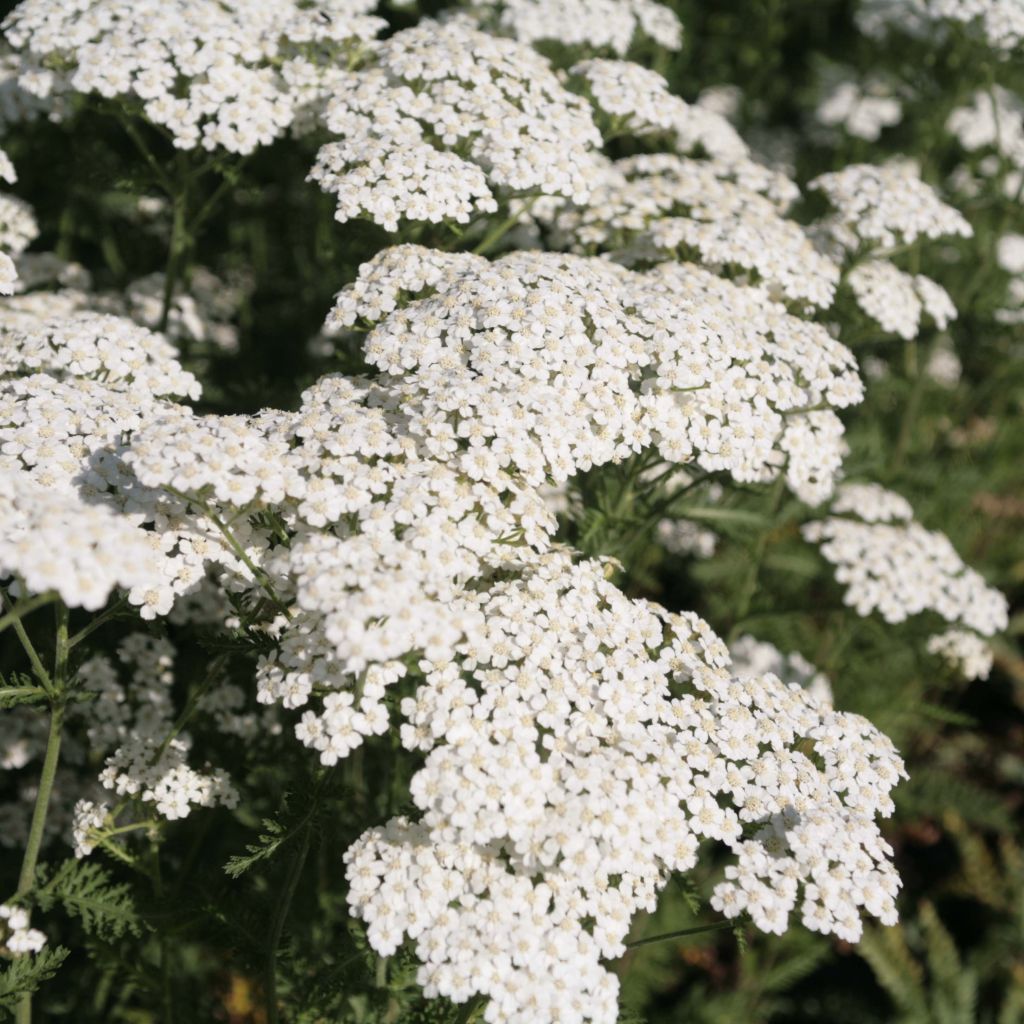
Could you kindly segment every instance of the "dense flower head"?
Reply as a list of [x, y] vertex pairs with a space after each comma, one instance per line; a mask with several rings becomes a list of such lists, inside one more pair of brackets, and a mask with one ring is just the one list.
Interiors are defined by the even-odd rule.
[[[139, 544], [149, 550], [146, 559], [140, 555], [128, 598], [146, 619], [169, 611], [176, 597], [198, 586], [211, 562], [221, 566], [228, 574], [226, 581], [251, 578], [250, 571], [236, 553], [226, 547], [208, 510], [190, 510], [185, 503], [164, 491], [143, 486], [123, 458], [133, 433], [151, 421], [170, 416], [175, 424], [191, 415], [189, 409], [149, 396], [145, 388], [136, 388], [130, 383], [109, 383], [84, 377], [57, 378], [43, 372], [0, 380], [0, 471], [20, 471], [38, 486], [65, 493], [69, 516], [82, 505], [98, 523], [112, 523], [102, 515], [116, 513], [111, 529], [116, 537], [135, 537], [124, 550], [139, 553]], [[251, 534], [245, 522], [237, 530], [242, 548], [262, 549], [267, 542]]]
[[638, 40], [649, 40], [666, 49], [679, 50], [682, 43], [683, 29], [678, 17], [669, 6], [652, 0], [468, 0], [468, 9], [480, 21], [481, 27], [511, 36], [525, 43], [556, 42], [567, 47], [610, 52], [622, 58]]
[[292, 124], [309, 98], [308, 71], [359, 49], [376, 35], [385, 22], [368, 14], [376, 5], [374, 0], [279, 0], [256, 2], [201, 0], [83, 0], [70, 4], [57, 0], [23, 0], [3, 23], [7, 41], [20, 52], [19, 83], [24, 90], [47, 101], [78, 93], [137, 103], [148, 120], [169, 131], [178, 148], [225, 149], [242, 155], [273, 141]]
[[[740, 480], [766, 480], [778, 475], [788, 452], [790, 485], [819, 501], [838, 466], [839, 422], [829, 410], [806, 411], [823, 401], [839, 408], [860, 401], [861, 387], [851, 354], [819, 326], [790, 315], [761, 289], [741, 287], [691, 265], [669, 263], [642, 274], [599, 259], [521, 251], [492, 262], [467, 254], [432, 254], [412, 246], [387, 250], [364, 266], [356, 283], [341, 293], [327, 324], [334, 330], [380, 318], [363, 342], [366, 360], [391, 376], [431, 454], [456, 460], [471, 479], [485, 479], [498, 472], [513, 472], [534, 487], [656, 445], [665, 459], [729, 472]], [[801, 430], [834, 435], [818, 461], [798, 442]], [[433, 294], [412, 298], [423, 287]]]
[[[456, 658], [421, 662], [425, 682], [402, 703], [402, 743], [427, 755], [412, 783], [412, 799], [423, 815], [419, 825], [400, 819], [370, 831], [347, 853], [351, 908], [368, 922], [370, 945], [387, 956], [408, 935], [421, 958], [420, 984], [462, 1002], [476, 991], [491, 997], [485, 1020], [615, 1020], [615, 985], [598, 960], [621, 955], [633, 914], [651, 908], [671, 872], [692, 869], [703, 841], [721, 842], [740, 856], [716, 890], [714, 904], [729, 917], [745, 911], [764, 930], [781, 931], [797, 904], [810, 927], [853, 939], [860, 933], [860, 909], [892, 922], [898, 881], [873, 817], [892, 812], [888, 791], [904, 770], [890, 743], [860, 718], [837, 714], [773, 675], [732, 677], [727, 649], [702, 620], [624, 597], [605, 577], [602, 565], [555, 554], [522, 563], [516, 573], [478, 593], [482, 626], [457, 647]], [[795, 748], [804, 736], [811, 742], [822, 767]]]
[[90, 312], [39, 318], [0, 309], [0, 376], [43, 372], [56, 378], [83, 377], [128, 384], [131, 391], [146, 396], [178, 396], [196, 399], [202, 393], [198, 381], [178, 363], [176, 350], [161, 336], [124, 318]]
[[596, 246], [607, 249], [624, 262], [691, 257], [712, 268], [766, 284], [776, 296], [800, 305], [830, 306], [839, 277], [839, 268], [816, 248], [802, 228], [782, 214], [799, 192], [786, 177], [746, 158], [734, 160], [696, 160], [669, 154], [648, 154], [607, 164], [587, 203], [555, 208], [548, 217], [559, 236], [564, 236], [571, 247], [590, 251]]
[[988, 678], [994, 659], [992, 648], [983, 638], [969, 631], [955, 628], [931, 637], [926, 645], [929, 653], [938, 655], [949, 665], [966, 679], [971, 680]]
[[523, 194], [586, 198], [602, 140], [586, 101], [565, 89], [548, 62], [525, 44], [482, 33], [462, 18], [439, 24], [427, 21], [399, 32], [373, 49], [373, 60], [364, 67], [337, 77], [327, 108], [326, 126], [342, 140], [322, 146], [310, 177], [339, 200], [335, 218], [342, 221], [365, 214], [389, 230], [396, 230], [400, 219], [436, 222], [448, 219], [466, 223], [474, 212], [494, 212], [499, 196]]
[[947, 119], [946, 128], [968, 152], [992, 150], [1020, 169], [1024, 166], [1024, 107], [1018, 95], [997, 84], [990, 89], [976, 92], [969, 103], [954, 109]]
[[903, 498], [876, 485], [846, 484], [840, 488], [830, 517], [804, 525], [803, 537], [819, 546], [824, 557], [835, 566], [835, 578], [846, 586], [844, 601], [862, 616], [877, 612], [889, 623], [898, 623], [924, 612], [936, 613], [948, 622], [988, 637], [1006, 628], [1008, 611], [1005, 596], [987, 584], [980, 574], [966, 566], [944, 534], [926, 529], [912, 518], [912, 510]]
[[570, 70], [571, 80], [576, 80], [600, 112], [610, 119], [609, 135], [627, 134], [641, 138], [652, 136], [667, 141], [671, 149], [683, 154], [698, 151], [707, 156], [724, 160], [742, 160], [748, 156], [747, 146], [726, 118], [704, 106], [690, 104], [671, 92], [664, 77], [654, 71], [634, 62], [594, 58], [577, 63]]
[[918, 336], [925, 315], [940, 329], [945, 329], [956, 316], [956, 309], [949, 295], [941, 285], [924, 275], [905, 273], [888, 260], [870, 259], [854, 266], [846, 276], [846, 280], [858, 305], [863, 312], [887, 331], [909, 340]]
[[57, 592], [66, 605], [93, 610], [103, 607], [114, 588], [145, 586], [159, 570], [153, 550], [133, 524], [105, 505], [89, 504], [72, 491], [50, 489], [36, 482], [27, 472], [0, 468], [0, 517], [5, 525], [0, 543], [0, 578], [19, 577], [7, 585], [13, 594]]
[[895, 161], [884, 165], [852, 164], [839, 171], [819, 175], [809, 186], [822, 192], [835, 210], [836, 237], [851, 250], [861, 245], [891, 248], [899, 244], [910, 244], [921, 238], [934, 239], [945, 236], [971, 237], [972, 227], [957, 210], [942, 201], [931, 186], [924, 182], [913, 163]]

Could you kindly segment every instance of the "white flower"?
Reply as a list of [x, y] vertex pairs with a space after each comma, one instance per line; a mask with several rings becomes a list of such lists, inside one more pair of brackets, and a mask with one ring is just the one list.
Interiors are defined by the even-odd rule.
[[[114, 101], [132, 100], [142, 105], [146, 118], [170, 132], [178, 149], [220, 149], [244, 155], [272, 141], [303, 116], [332, 76], [334, 60], [342, 63], [381, 30], [384, 20], [370, 15], [374, 0], [262, 0], [250, 3], [219, 3], [214, 0], [86, 0], [70, 5], [57, 0], [23, 0], [4, 21], [5, 38], [19, 52], [18, 76], [22, 89], [51, 104], [72, 93], [91, 94]], [[320, 65], [298, 57], [300, 53], [320, 52]]]
[[956, 317], [956, 310], [951, 298], [942, 286], [923, 275], [911, 275], [900, 270], [888, 260], [872, 259], [856, 264], [846, 277], [858, 306], [885, 330], [910, 340], [918, 335], [925, 312], [938, 328], [943, 329]]
[[679, 50], [682, 42], [682, 24], [669, 6], [650, 0], [469, 0], [471, 13], [479, 19], [482, 27], [509, 35], [525, 43], [554, 41], [569, 47], [583, 47], [599, 51], [608, 50], [619, 56], [624, 56], [638, 37], [646, 37], [668, 50]]
[[993, 652], [991, 646], [977, 634], [960, 629], [950, 629], [941, 634], [931, 637], [927, 644], [927, 650], [942, 657], [949, 665], [958, 671], [968, 680], [987, 678], [993, 665]]
[[24, 908], [8, 904], [0, 904], [0, 918], [6, 933], [0, 941], [10, 955], [17, 956], [41, 951], [47, 942], [45, 934], [29, 925], [29, 912]]
[[805, 539], [818, 544], [824, 557], [835, 566], [836, 579], [847, 587], [843, 601], [864, 616], [876, 611], [889, 623], [898, 623], [928, 610], [950, 622], [989, 637], [1007, 627], [1008, 607], [1004, 595], [987, 585], [979, 573], [967, 567], [944, 534], [928, 530], [910, 518], [911, 510], [901, 497], [874, 485], [843, 485], [839, 490], [832, 517], [806, 524], [802, 530]]
[[890, 88], [881, 79], [869, 79], [863, 83], [847, 80], [835, 82], [819, 102], [815, 112], [816, 119], [822, 124], [830, 127], [840, 125], [852, 136], [869, 141], [876, 141], [884, 128], [899, 124], [903, 114], [901, 101], [893, 96]]
[[473, 212], [494, 212], [498, 195], [537, 194], [586, 199], [602, 140], [587, 103], [564, 87], [547, 61], [527, 45], [481, 33], [462, 18], [440, 24], [429, 20], [399, 32], [374, 48], [372, 64], [337, 77], [327, 109], [327, 127], [342, 139], [322, 147], [309, 177], [338, 199], [336, 218], [342, 222], [364, 213], [389, 230], [396, 230], [400, 220], [467, 222]]
[[933, 239], [948, 235], [970, 237], [973, 233], [971, 226], [958, 211], [942, 202], [932, 188], [921, 180], [916, 167], [911, 162], [892, 162], [885, 165], [853, 164], [838, 171], [821, 175], [810, 183], [810, 187], [822, 191], [835, 209], [840, 241], [847, 235], [860, 242], [885, 248], [912, 243], [922, 237]]

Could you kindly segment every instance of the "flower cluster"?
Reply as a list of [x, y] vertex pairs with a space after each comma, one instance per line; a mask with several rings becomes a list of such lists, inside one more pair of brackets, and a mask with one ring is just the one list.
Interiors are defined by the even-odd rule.
[[302, 113], [319, 78], [328, 78], [331, 64], [359, 51], [383, 26], [383, 20], [370, 15], [375, 0], [269, 0], [221, 3], [214, 0], [88, 0], [70, 5], [59, 0], [23, 0], [3, 23], [6, 38], [19, 54], [18, 81], [22, 89], [48, 103], [77, 92], [141, 108], [149, 122], [167, 129], [179, 149], [203, 148], [245, 154], [278, 138]]
[[847, 275], [846, 280], [860, 309], [885, 330], [908, 340], [915, 338], [919, 332], [925, 314], [940, 329], [944, 329], [956, 316], [956, 309], [946, 290], [926, 275], [906, 273], [886, 259], [869, 259], [854, 266]]
[[[1008, 609], [1005, 597], [986, 583], [979, 573], [967, 567], [944, 534], [928, 530], [914, 520], [908, 502], [875, 484], [843, 484], [827, 518], [804, 525], [803, 537], [819, 546], [824, 557], [835, 566], [835, 578], [846, 587], [844, 601], [862, 616], [877, 612], [889, 623], [899, 623], [924, 612], [935, 613], [947, 622], [988, 637], [1007, 627]], [[947, 639], [935, 641], [942, 654], [948, 652], [961, 642]], [[975, 656], [966, 654], [962, 660], [978, 664]]]
[[372, 63], [337, 78], [325, 114], [328, 129], [343, 138], [322, 147], [309, 177], [338, 199], [336, 217], [340, 222], [364, 214], [389, 230], [396, 230], [400, 219], [467, 222], [474, 212], [494, 212], [498, 195], [549, 195], [586, 199], [602, 139], [586, 102], [565, 88], [548, 62], [525, 44], [483, 33], [462, 18], [440, 24], [426, 21], [398, 33], [374, 48]]
[[611, 52], [621, 57], [639, 40], [648, 39], [667, 50], [679, 50], [682, 42], [682, 26], [676, 14], [668, 7], [653, 0], [468, 0], [468, 9], [479, 21], [482, 28], [513, 37], [525, 43], [556, 42], [567, 47]]
[[[477, 634], [466, 638], [453, 661], [426, 661], [424, 685], [403, 702], [402, 743], [427, 755], [411, 786], [422, 823], [399, 819], [367, 833], [346, 855], [352, 910], [368, 922], [371, 945], [387, 954], [409, 935], [423, 964], [418, 976], [427, 991], [462, 1001], [477, 991], [490, 997], [486, 1020], [615, 1020], [615, 982], [598, 960], [620, 955], [633, 913], [650, 908], [670, 872], [691, 869], [703, 839], [724, 843], [739, 856], [716, 891], [714, 904], [730, 917], [746, 911], [760, 928], [779, 932], [798, 903], [809, 926], [850, 938], [860, 935], [859, 908], [892, 922], [898, 882], [872, 817], [892, 811], [888, 792], [903, 770], [889, 743], [862, 720], [834, 713], [774, 676], [732, 678], [726, 649], [702, 620], [627, 599], [605, 580], [602, 566], [555, 554], [523, 564], [518, 577], [493, 585], [477, 599], [485, 621]], [[811, 741], [823, 768], [795, 748], [802, 736]], [[851, 761], [862, 765], [855, 786]]]
[[863, 245], [891, 248], [901, 244], [910, 244], [921, 238], [935, 239], [946, 235], [970, 237], [973, 229], [959, 211], [941, 201], [933, 189], [921, 179], [916, 167], [907, 162], [893, 162], [883, 165], [853, 164], [839, 171], [820, 175], [809, 186], [822, 192], [835, 210], [835, 233], [852, 251]]
[[16, 956], [31, 953], [38, 953], [45, 945], [47, 940], [45, 934], [38, 930], [30, 927], [30, 916], [25, 908], [4, 903], [0, 905], [0, 918], [6, 933], [0, 942], [9, 954]]
[[[130, 634], [118, 646], [117, 659], [127, 675], [127, 681], [111, 657], [97, 654], [79, 669], [84, 688], [95, 698], [76, 714], [84, 718], [91, 751], [107, 755], [98, 781], [104, 791], [150, 804], [157, 815], [171, 821], [186, 817], [194, 807], [236, 806], [239, 795], [223, 769], [201, 772], [186, 763], [193, 743], [188, 733], [177, 731], [175, 724], [178, 713], [171, 693], [174, 682], [174, 648], [168, 641], [141, 634]], [[123, 825], [124, 800], [115, 807], [107, 800], [80, 799], [74, 807], [73, 837], [76, 856], [87, 856], [108, 832]], [[207, 690], [207, 698], [216, 694], [218, 690]]]
[[863, 82], [843, 78], [829, 83], [814, 113], [815, 119], [822, 125], [829, 127], [841, 126], [844, 131], [853, 137], [869, 141], [876, 141], [884, 129], [900, 123], [903, 116], [903, 106], [887, 82], [878, 78], [869, 78]]
[[165, 396], [199, 397], [201, 388], [194, 376], [181, 368], [176, 351], [164, 338], [124, 318], [89, 312], [37, 318], [16, 308], [12, 312], [0, 309], [0, 377], [44, 373], [57, 379], [81, 377], [130, 385], [130, 390], [140, 392], [144, 397]]
[[[327, 323], [335, 330], [385, 314], [405, 296], [405, 305], [386, 316], [364, 339], [367, 361], [396, 378], [409, 406], [423, 411], [412, 419], [434, 456], [451, 457], [460, 443], [469, 447], [455, 456], [470, 479], [482, 479], [510, 467], [533, 487], [656, 445], [665, 460], [730, 472], [739, 481], [769, 480], [784, 466], [791, 488], [814, 503], [829, 494], [841, 457], [841, 423], [821, 402], [840, 408], [859, 401], [862, 391], [851, 354], [821, 327], [791, 315], [762, 289], [741, 286], [687, 264], [664, 264], [642, 275], [603, 260], [539, 253], [514, 253], [492, 263], [466, 254], [429, 254], [409, 246], [387, 250], [364, 267], [356, 284], [342, 292]], [[426, 286], [434, 293], [419, 299], [408, 298]]]
[[103, 607], [114, 588], [146, 588], [154, 570], [153, 548], [129, 520], [117, 515], [108, 505], [89, 503], [70, 490], [53, 490], [36, 481], [25, 471], [0, 468], [0, 518], [5, 523], [0, 543], [0, 578], [17, 577], [8, 588], [16, 596], [24, 589], [38, 595], [54, 590], [68, 606], [95, 610]]

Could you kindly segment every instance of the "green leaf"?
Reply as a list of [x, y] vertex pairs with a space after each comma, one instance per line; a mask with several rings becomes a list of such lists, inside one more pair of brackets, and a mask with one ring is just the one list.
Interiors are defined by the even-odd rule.
[[113, 882], [106, 868], [95, 862], [70, 859], [63, 863], [51, 879], [45, 880], [45, 870], [40, 872], [42, 884], [36, 893], [36, 901], [43, 910], [49, 910], [59, 902], [69, 915], [79, 919], [87, 932], [105, 939], [119, 938], [127, 932], [137, 935], [141, 934], [142, 928], [129, 884]]
[[52, 978], [70, 952], [66, 948], [57, 947], [52, 949], [44, 949], [36, 955], [23, 955], [14, 957], [9, 963], [6, 970], [0, 971], [0, 1018], [13, 1017], [15, 1008], [23, 996], [32, 994], [44, 982]]
[[258, 862], [272, 857], [281, 845], [289, 839], [291, 834], [281, 823], [266, 818], [262, 820], [263, 831], [254, 843], [246, 845], [247, 854], [232, 856], [224, 866], [224, 870], [231, 878], [238, 878], [249, 870]]
[[46, 691], [37, 685], [34, 679], [24, 673], [12, 673], [5, 677], [0, 672], [0, 709], [8, 709], [19, 705], [42, 702], [47, 698]]

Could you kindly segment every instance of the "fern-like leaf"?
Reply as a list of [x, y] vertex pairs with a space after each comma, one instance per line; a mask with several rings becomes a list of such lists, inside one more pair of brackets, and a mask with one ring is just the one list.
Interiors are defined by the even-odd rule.
[[8, 709], [19, 705], [42, 702], [47, 696], [46, 692], [29, 676], [23, 673], [13, 672], [5, 676], [0, 672], [0, 709]]
[[61, 947], [46, 949], [35, 955], [22, 955], [14, 957], [0, 973], [0, 1020], [13, 1016], [16, 1006], [23, 996], [31, 994], [54, 975], [69, 954], [69, 950]]
[[289, 839], [291, 834], [282, 823], [266, 818], [262, 820], [263, 830], [254, 842], [245, 846], [246, 854], [231, 856], [224, 866], [224, 870], [231, 878], [238, 878], [249, 870], [258, 862], [272, 857], [283, 843]]
[[48, 910], [57, 903], [61, 904], [69, 915], [79, 919], [87, 932], [104, 939], [116, 939], [127, 933], [140, 935], [142, 928], [129, 884], [113, 882], [107, 870], [97, 862], [84, 862], [71, 859], [64, 862], [49, 880], [42, 872], [42, 884], [36, 894], [37, 902], [43, 910]]

